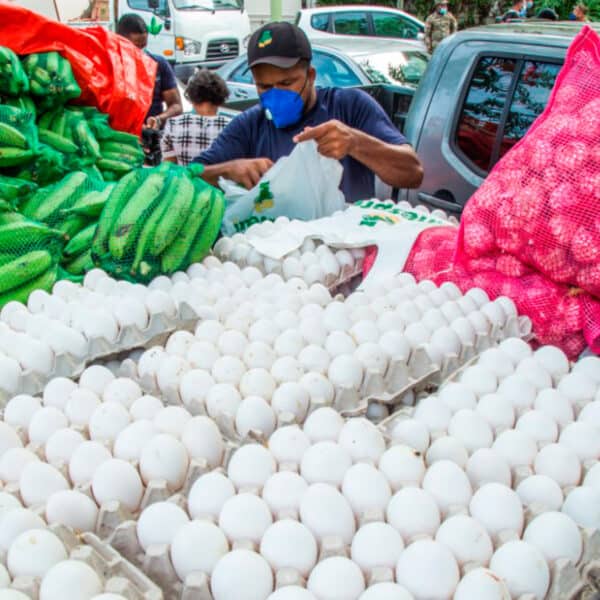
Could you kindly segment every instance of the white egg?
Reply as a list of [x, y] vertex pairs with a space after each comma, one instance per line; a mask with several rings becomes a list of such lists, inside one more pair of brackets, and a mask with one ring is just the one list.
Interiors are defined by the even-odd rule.
[[533, 594], [537, 600], [543, 600], [547, 593], [550, 581], [550, 575], [548, 566], [542, 554], [533, 545], [520, 541], [513, 541], [505, 544], [496, 551], [490, 562], [490, 569], [504, 580], [512, 597], [517, 598], [525, 594]]
[[573, 365], [573, 373], [581, 373], [594, 380], [598, 384], [600, 384], [600, 359], [596, 356], [587, 356], [580, 359]]
[[487, 448], [481, 448], [473, 453], [468, 459], [465, 470], [473, 488], [477, 489], [485, 484], [494, 482], [503, 484], [510, 487], [512, 478], [510, 468], [506, 460], [499, 454], [495, 450]]
[[267, 437], [271, 435], [276, 426], [276, 415], [274, 410], [264, 398], [257, 396], [247, 396], [240, 404], [236, 414], [236, 430], [241, 437], [246, 437], [250, 431], [256, 431]]
[[[449, 598], [453, 595], [460, 578], [458, 566], [451, 552], [443, 545], [437, 542], [428, 540], [420, 540], [408, 546], [400, 556], [396, 569], [396, 581], [403, 586], [417, 598]], [[430, 576], [435, 572], [435, 577]]]
[[78, 387], [76, 383], [65, 377], [56, 377], [58, 378], [51, 379], [44, 388], [43, 397], [43, 404], [46, 406], [53, 406], [59, 409], [64, 409], [70, 394]]
[[173, 565], [178, 576], [183, 582], [191, 572], [203, 572], [210, 576], [219, 559], [229, 551], [229, 545], [224, 534], [215, 524], [205, 521], [182, 522], [172, 538], [170, 551]]
[[385, 331], [379, 340], [379, 345], [388, 355], [393, 360], [406, 361], [410, 353], [410, 345], [404, 336], [400, 333], [396, 331]]
[[297, 422], [302, 422], [305, 418], [309, 408], [310, 402], [310, 397], [307, 391], [298, 383], [291, 381], [281, 384], [275, 391], [271, 400], [271, 404], [274, 410], [278, 414], [291, 414]]
[[560, 444], [569, 448], [575, 452], [581, 461], [591, 460], [592, 459], [597, 460], [600, 456], [600, 440], [597, 429], [589, 423], [585, 422], [579, 422], [575, 423], [571, 423], [562, 430], [559, 440]]
[[156, 502], [143, 510], [137, 522], [136, 529], [139, 542], [142, 548], [146, 551], [150, 546], [162, 544], [170, 545], [177, 534], [185, 524], [189, 522], [189, 518], [183, 509], [171, 502]]
[[450, 549], [460, 567], [472, 562], [486, 567], [493, 554], [492, 541], [483, 526], [476, 520], [469, 516], [463, 515], [457, 515], [451, 517], [442, 523], [436, 534], [435, 540]]
[[256, 488], [261, 489], [269, 477], [278, 469], [273, 454], [266, 448], [259, 444], [248, 444], [241, 447], [234, 453], [229, 462], [228, 469], [228, 476], [238, 490], [245, 489], [252, 489]]
[[380, 511], [383, 515], [392, 494], [390, 486], [384, 475], [376, 468], [368, 464], [358, 463], [349, 468], [345, 473], [342, 484], [342, 492], [350, 504], [356, 515], [359, 516], [374, 511]]
[[378, 462], [386, 447], [385, 441], [382, 434], [376, 426], [365, 418], [356, 418], [348, 420], [342, 428], [339, 435], [339, 445], [348, 452], [354, 462], [366, 460], [374, 463]]
[[310, 441], [306, 433], [296, 425], [278, 428], [270, 437], [268, 447], [276, 461], [280, 464], [299, 465], [305, 453], [310, 446]]
[[425, 473], [425, 465], [421, 454], [412, 448], [404, 445], [394, 445], [384, 452], [379, 459], [379, 470], [384, 474], [388, 481], [393, 492], [395, 492], [402, 488], [411, 486], [418, 487], [420, 486]]
[[296, 329], [285, 329], [276, 339], [273, 346], [275, 351], [278, 356], [295, 356], [299, 355], [303, 348], [305, 343], [301, 333]]
[[148, 324], [149, 315], [144, 303], [138, 299], [125, 296], [115, 303], [113, 310], [114, 315], [118, 323], [121, 328], [134, 326], [142, 331], [146, 329]]
[[129, 412], [123, 405], [112, 402], [108, 402], [100, 405], [91, 416], [89, 422], [89, 431], [90, 437], [93, 441], [106, 442], [112, 444], [122, 430], [126, 428], [132, 420]]
[[[28, 430], [28, 435], [30, 442], [36, 445], [43, 446], [48, 440], [52, 434], [61, 429], [68, 427], [68, 420], [62, 411], [54, 407], [44, 407], [34, 413], [31, 419]], [[20, 445], [20, 439], [18, 444], [12, 441], [10, 437], [2, 432], [2, 437], [6, 437], [6, 442], [10, 442], [11, 446]], [[12, 435], [16, 436], [14, 431]]]
[[587, 473], [585, 477], [583, 485], [592, 487], [600, 491], [600, 463], [596, 463]]
[[5, 483], [15, 483], [19, 481], [23, 469], [32, 461], [39, 461], [38, 456], [29, 450], [19, 447], [14, 447], [5, 451], [0, 459], [0, 479]]
[[535, 386], [537, 390], [545, 389], [552, 387], [552, 378], [549, 372], [532, 356], [521, 361], [515, 370], [515, 374], [521, 376]]
[[538, 549], [550, 563], [563, 558], [570, 560], [573, 564], [577, 564], [582, 553], [583, 547], [582, 537], [577, 525], [568, 515], [558, 512], [547, 512], [538, 516], [529, 523], [523, 535], [523, 541], [530, 543]]
[[311, 413], [306, 420], [304, 424], [304, 432], [313, 443], [321, 441], [337, 441], [345, 422], [338, 412], [331, 408], [327, 407], [323, 407]]
[[45, 448], [45, 452], [46, 460], [54, 466], [60, 468], [63, 464], [68, 464], [73, 453], [78, 446], [86, 440], [79, 432], [69, 428], [65, 428], [59, 430], [52, 434], [46, 443]]
[[555, 346], [543, 346], [534, 352], [533, 357], [552, 377], [555, 382], [558, 381], [569, 372], [569, 362], [567, 357], [563, 351]]
[[309, 393], [311, 404], [318, 405], [329, 404], [333, 402], [335, 393], [332, 383], [322, 374], [318, 372], [311, 371], [303, 375], [298, 383]]
[[423, 480], [422, 485], [424, 490], [430, 493], [437, 503], [442, 513], [445, 514], [453, 507], [463, 507], [468, 505], [472, 495], [472, 489], [469, 481], [464, 471], [453, 462], [446, 460], [442, 460], [436, 462], [428, 468]]
[[490, 348], [482, 353], [478, 361], [479, 364], [493, 371], [499, 379], [509, 376], [514, 373], [514, 364], [508, 356], [498, 348]]
[[212, 472], [201, 476], [194, 484], [189, 492], [188, 501], [188, 509], [191, 516], [195, 519], [211, 518], [217, 520], [223, 505], [227, 500], [235, 495], [235, 489], [229, 478], [218, 472]]
[[315, 596], [308, 590], [302, 587], [294, 585], [286, 585], [285, 587], [281, 587], [268, 596], [267, 600], [317, 600]]
[[300, 501], [300, 514], [302, 523], [307, 526], [319, 541], [328, 536], [339, 536], [345, 544], [350, 544], [355, 532], [355, 519], [351, 507], [343, 495], [330, 485], [322, 483], [311, 484]]
[[[463, 409], [475, 409], [477, 404], [477, 393], [463, 382], [450, 382], [441, 388], [439, 392], [439, 399], [450, 408], [453, 413]], [[480, 397], [485, 395], [484, 393]]]
[[218, 383], [211, 387], [206, 397], [206, 407], [208, 414], [212, 419], [216, 419], [221, 414], [226, 414], [234, 418], [242, 401], [242, 397], [236, 386], [230, 383]]
[[352, 458], [348, 451], [342, 446], [334, 442], [328, 441], [318, 442], [310, 447], [304, 452], [301, 463], [301, 474], [308, 483], [328, 483], [337, 487], [341, 486], [347, 471], [352, 466]]
[[572, 372], [562, 378], [557, 388], [559, 392], [563, 395], [574, 405], [584, 404], [593, 400], [596, 393], [596, 384], [594, 380], [586, 375], [582, 372]]
[[344, 557], [335, 556], [326, 559], [319, 563], [313, 570], [307, 582], [307, 589], [319, 598], [327, 598], [331, 600], [344, 600], [348, 598], [358, 598], [365, 588], [365, 582], [364, 577], [359, 567], [352, 561]]
[[189, 464], [189, 456], [184, 444], [175, 437], [168, 434], [160, 434], [155, 436], [143, 447], [140, 457], [139, 469], [144, 482], [147, 486], [152, 481], [165, 480], [170, 490], [175, 491], [181, 488], [187, 475]]
[[70, 600], [88, 600], [102, 592], [102, 581], [94, 569], [87, 564], [79, 560], [64, 560], [54, 565], [45, 575], [41, 582], [39, 600], [57, 600], [64, 597], [65, 586], [68, 586]]
[[568, 494], [562, 507], [562, 512], [571, 517], [580, 527], [584, 528], [597, 529], [600, 525], [600, 491], [592, 487], [585, 486], [575, 488]]
[[220, 356], [220, 354], [215, 345], [208, 341], [200, 340], [190, 346], [185, 357], [192, 368], [199, 369], [203, 369], [208, 371], [212, 370], [213, 366]]
[[217, 343], [220, 336], [225, 331], [225, 327], [217, 320], [204, 320], [199, 322], [195, 330], [195, 337], [199, 340], [209, 342], [213, 344]]
[[93, 391], [83, 388], [75, 388], [69, 395], [64, 411], [71, 424], [80, 427], [87, 427], [91, 416], [101, 403], [100, 398]]
[[298, 328], [299, 331], [305, 340], [310, 344], [323, 345], [328, 337], [327, 330], [323, 327], [320, 319], [315, 317], [304, 317], [300, 322]]
[[18, 577], [43, 577], [51, 567], [60, 562], [67, 559], [67, 552], [61, 540], [53, 533], [45, 529], [33, 529], [20, 534], [12, 543], [7, 554], [7, 566], [13, 578]]
[[425, 452], [429, 446], [430, 440], [430, 435], [427, 425], [419, 420], [415, 419], [400, 419], [394, 426], [391, 433], [392, 442], [403, 444], [412, 448], [418, 452]]
[[483, 568], [477, 568], [466, 573], [457, 587], [453, 600], [471, 600], [476, 597], [479, 600], [510, 600], [511, 597], [505, 582], [489, 569]]
[[274, 571], [287, 568], [296, 570], [304, 577], [308, 576], [316, 563], [318, 550], [316, 540], [308, 528], [294, 520], [284, 519], [273, 524], [265, 531], [260, 546], [260, 553], [269, 563]]
[[13, 427], [19, 427], [28, 429], [32, 417], [41, 407], [41, 403], [38, 398], [26, 394], [22, 394], [13, 397], [9, 400], [4, 409], [4, 419], [5, 423]]
[[158, 432], [171, 434], [176, 437], [180, 437], [185, 426], [192, 416], [187, 410], [179, 406], [168, 406], [161, 409], [154, 417], [153, 424]]
[[469, 457], [469, 453], [461, 441], [454, 437], [448, 436], [443, 436], [436, 439], [429, 448], [426, 453], [426, 460], [428, 467], [441, 460], [448, 460], [453, 462], [461, 468], [465, 468]]
[[143, 484], [137, 471], [130, 463], [117, 459], [109, 459], [101, 463], [95, 471], [92, 481], [92, 490], [95, 498], [99, 505], [112, 501], [118, 501], [127, 509], [133, 512], [138, 509], [143, 493]]
[[242, 493], [225, 500], [219, 516], [219, 526], [231, 542], [238, 541], [250, 541], [259, 544], [266, 530], [272, 523], [272, 516], [268, 506], [262, 498], [250, 493]]
[[46, 519], [49, 524], [61, 524], [71, 528], [78, 532], [95, 531], [98, 515], [98, 509], [94, 501], [88, 496], [76, 490], [63, 490], [54, 493], [48, 499], [46, 506]]
[[211, 581], [211, 590], [215, 600], [229, 600], [233, 598], [237, 600], [259, 600], [267, 597], [273, 591], [273, 575], [268, 564], [259, 554], [245, 550], [234, 550], [221, 558], [213, 570]]
[[39, 515], [29, 510], [15, 507], [5, 513], [0, 521], [0, 549], [7, 552], [15, 539], [21, 534], [30, 530], [40, 529], [44, 529], [46, 525]]
[[313, 344], [303, 347], [298, 354], [298, 360], [305, 371], [326, 374], [331, 360], [329, 353], [323, 348]]
[[110, 451], [100, 442], [87, 441], [79, 445], [72, 455], [69, 464], [69, 476], [72, 482], [76, 485], [85, 485], [91, 481], [97, 468], [104, 462], [112, 458]]
[[532, 465], [537, 454], [537, 446], [535, 441], [528, 435], [522, 431], [514, 430], [506, 430], [498, 436], [492, 446], [493, 449], [507, 461], [510, 467], [525, 466]]
[[529, 409], [533, 406], [537, 393], [536, 387], [523, 376], [514, 374], [501, 381], [497, 392], [510, 400], [516, 410], [521, 411]]
[[390, 524], [379, 522], [374, 522], [365, 525], [359, 529], [352, 541], [351, 552], [352, 559], [365, 573], [380, 567], [395, 569], [398, 559], [404, 548], [404, 543], [400, 534]]
[[555, 421], [543, 411], [531, 410], [522, 415], [517, 422], [516, 429], [526, 433], [539, 444], [551, 443], [556, 441], [558, 437], [558, 427]]
[[271, 368], [271, 374], [277, 383], [294, 382], [299, 381], [304, 374], [304, 370], [301, 364], [296, 358], [289, 356], [277, 358]]
[[296, 473], [287, 471], [282, 471], [274, 474], [266, 481], [262, 491], [262, 497], [275, 515], [283, 511], [290, 511], [298, 512], [301, 498], [308, 487], [306, 480]]
[[341, 354], [335, 357], [330, 364], [328, 371], [328, 377], [334, 385], [343, 388], [350, 388], [359, 389], [363, 379], [363, 369], [361, 364], [354, 356]]
[[468, 452], [471, 453], [481, 448], [486, 448], [492, 445], [494, 438], [492, 430], [487, 421], [475, 411], [467, 409], [463, 409], [456, 412], [453, 416], [448, 426], [448, 433], [463, 443]]
[[543, 412], [555, 420], [558, 425], [562, 428], [566, 427], [570, 423], [574, 421], [574, 412], [570, 401], [556, 390], [552, 389], [544, 389], [539, 392], [535, 400], [534, 407], [535, 409]]
[[498, 380], [494, 371], [482, 365], [477, 364], [466, 369], [462, 374], [460, 380], [461, 383], [471, 389], [479, 398], [487, 394], [494, 393], [498, 388]]
[[420, 488], [406, 487], [397, 492], [389, 502], [386, 513], [387, 522], [398, 530], [404, 541], [409, 542], [419, 536], [434, 536], [441, 522], [439, 509], [433, 496], [425, 490]]
[[31, 461], [24, 467], [19, 480], [19, 488], [21, 497], [26, 506], [33, 506], [44, 504], [51, 495], [57, 491], [69, 489], [69, 484], [63, 475], [54, 467], [46, 463], [39, 461]]
[[494, 431], [498, 431], [514, 427], [515, 419], [515, 411], [512, 402], [502, 395], [497, 393], [495, 394], [487, 394], [480, 399], [475, 409], [476, 413], [485, 419]]
[[523, 510], [521, 501], [518, 495], [507, 486], [497, 483], [489, 483], [482, 486], [474, 493], [469, 506], [470, 515], [481, 523], [492, 537], [496, 536], [504, 531], [514, 532], [520, 536], [523, 528]]
[[561, 489], [556, 481], [545, 475], [534, 475], [524, 479], [517, 487], [516, 490], [525, 508], [534, 505], [542, 506], [549, 510], [559, 510], [563, 503], [564, 497]]
[[[155, 386], [155, 379], [159, 368], [166, 355], [163, 347], [158, 346], [154, 346], [142, 354], [138, 362], [137, 368], [139, 377], [142, 378], [150, 378]], [[102, 397], [102, 391], [97, 394]]]

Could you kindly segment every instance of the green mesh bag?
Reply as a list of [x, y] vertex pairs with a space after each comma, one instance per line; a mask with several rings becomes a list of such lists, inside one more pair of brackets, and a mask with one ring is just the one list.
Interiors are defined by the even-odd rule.
[[16, 202], [20, 202], [27, 198], [37, 190], [37, 185], [33, 182], [22, 179], [9, 177], [0, 174], [0, 198], [7, 201], [12, 204]]
[[115, 276], [136, 282], [147, 282], [157, 275], [163, 273], [168, 274], [186, 268], [192, 262], [200, 260], [209, 252], [218, 234], [223, 214], [223, 195], [201, 179], [193, 178], [186, 168], [170, 163], [165, 163], [157, 167], [149, 169], [137, 169], [122, 177], [112, 190], [98, 221], [98, 227], [92, 246], [92, 259], [99, 266]]
[[0, 46], [0, 94], [12, 96], [20, 96], [29, 92], [29, 80], [24, 70], [18, 57], [13, 51], [6, 47]]
[[23, 164], [32, 161], [35, 157], [39, 146], [38, 137], [33, 113], [7, 105], [0, 105], [0, 168], [5, 168]]
[[33, 182], [40, 186], [49, 185], [59, 180], [67, 174], [68, 170], [63, 154], [44, 144], [39, 144], [37, 152], [33, 159], [26, 163], [12, 169], [8, 169], [3, 171], [8, 175]]
[[40, 108], [49, 108], [64, 104], [72, 99], [78, 98], [81, 94], [81, 90], [73, 74], [70, 63], [56, 52], [30, 54], [25, 57], [22, 62], [25, 72], [29, 78], [30, 91]]
[[35, 120], [37, 113], [37, 108], [31, 96], [25, 95], [15, 96], [15, 97], [4, 95], [0, 95], [0, 103], [11, 106], [18, 109], [32, 113]]

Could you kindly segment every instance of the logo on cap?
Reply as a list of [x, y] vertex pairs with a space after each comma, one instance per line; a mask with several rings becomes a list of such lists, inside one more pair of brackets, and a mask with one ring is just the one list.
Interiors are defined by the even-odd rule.
[[259, 40], [258, 41], [258, 46], [259, 48], [263, 48], [271, 44], [273, 40], [272, 37], [271, 31], [267, 30], [265, 30], [261, 35]]

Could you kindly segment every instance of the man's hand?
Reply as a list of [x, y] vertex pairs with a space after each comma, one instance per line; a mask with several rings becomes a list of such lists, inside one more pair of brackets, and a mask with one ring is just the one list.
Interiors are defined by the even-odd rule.
[[315, 127], [307, 127], [299, 134], [294, 137], [294, 142], [297, 143], [312, 139], [316, 141], [318, 150], [321, 155], [339, 160], [341, 160], [352, 152], [355, 142], [355, 134], [354, 130], [338, 120], [332, 120]]
[[160, 126], [160, 122], [158, 118], [156, 117], [152, 116], [147, 119], [145, 126], [146, 127], [150, 129], [153, 129], [158, 130]]
[[228, 163], [225, 173], [225, 177], [243, 185], [246, 189], [250, 189], [257, 185], [261, 178], [271, 167], [273, 163], [269, 158], [258, 158], [256, 159], [242, 159], [234, 160]]

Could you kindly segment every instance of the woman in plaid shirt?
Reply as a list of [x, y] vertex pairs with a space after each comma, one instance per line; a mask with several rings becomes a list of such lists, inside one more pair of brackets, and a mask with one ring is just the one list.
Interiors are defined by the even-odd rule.
[[223, 79], [214, 72], [204, 69], [195, 73], [190, 79], [186, 89], [185, 96], [191, 103], [193, 107], [193, 112], [181, 115], [167, 120], [161, 141], [161, 150], [164, 161], [176, 162], [182, 165], [186, 165], [208, 148], [229, 122], [230, 118], [217, 114], [219, 107], [223, 105], [229, 95], [229, 91]]

